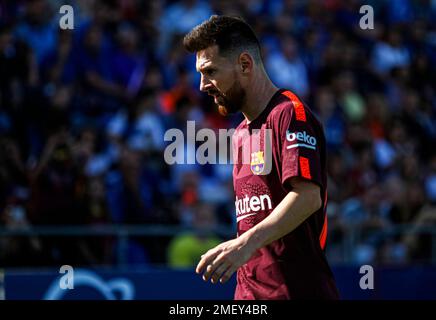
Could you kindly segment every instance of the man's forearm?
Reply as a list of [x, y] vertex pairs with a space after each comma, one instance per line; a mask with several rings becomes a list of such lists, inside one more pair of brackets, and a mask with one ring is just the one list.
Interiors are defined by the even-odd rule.
[[279, 204], [270, 215], [261, 222], [240, 236], [242, 242], [256, 250], [267, 245], [293, 231], [313, 213], [319, 209], [321, 205], [321, 200], [319, 192], [319, 189], [309, 188], [306, 185], [300, 188], [296, 188], [292, 191], [288, 193], [284, 199]]
[[226, 282], [237, 269], [251, 258], [257, 249], [263, 247], [293, 231], [297, 227], [321, 206], [320, 188], [315, 184], [299, 178], [292, 178], [292, 189], [277, 206], [269, 216], [252, 228], [247, 231], [237, 238], [225, 242], [210, 250], [203, 255], [196, 269], [196, 273], [203, 273], [203, 279], [207, 282], [213, 274], [212, 282], [216, 283], [220, 277], [222, 283]]

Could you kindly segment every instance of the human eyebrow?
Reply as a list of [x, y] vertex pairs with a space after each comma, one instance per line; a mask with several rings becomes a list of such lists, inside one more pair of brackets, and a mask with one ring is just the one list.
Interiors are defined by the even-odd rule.
[[217, 69], [215, 67], [211, 66], [205, 66], [207, 67], [203, 67], [199, 69], [199, 72], [204, 74], [209, 75], [213, 74]]

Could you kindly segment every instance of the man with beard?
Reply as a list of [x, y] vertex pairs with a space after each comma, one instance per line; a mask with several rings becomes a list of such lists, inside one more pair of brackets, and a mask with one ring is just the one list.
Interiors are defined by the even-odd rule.
[[[202, 274], [205, 281], [225, 283], [237, 270], [237, 284], [234, 299], [335, 299], [339, 297], [334, 278], [324, 254], [327, 231], [327, 218], [326, 213], [327, 197], [326, 158], [325, 141], [322, 126], [308, 107], [291, 91], [275, 87], [266, 73], [262, 61], [259, 42], [251, 27], [240, 18], [225, 16], [214, 16], [195, 27], [184, 39], [184, 46], [188, 51], [196, 53], [196, 68], [201, 74], [200, 90], [213, 96], [221, 115], [242, 111], [245, 118], [237, 128], [233, 137], [233, 147], [234, 155], [239, 153], [234, 163], [233, 176], [238, 234], [235, 239], [222, 243], [204, 254], [197, 265], [196, 272]], [[271, 132], [271, 157], [266, 157], [266, 140], [252, 148], [255, 132], [267, 130]], [[248, 152], [249, 163], [240, 162], [241, 153]], [[243, 130], [249, 134], [240, 135]], [[264, 170], [269, 165], [271, 170]]]

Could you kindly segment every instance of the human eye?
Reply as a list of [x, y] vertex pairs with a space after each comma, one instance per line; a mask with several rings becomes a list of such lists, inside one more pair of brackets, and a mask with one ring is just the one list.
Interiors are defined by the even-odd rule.
[[216, 74], [216, 69], [212, 68], [209, 68], [205, 70], [204, 73], [208, 76], [214, 76], [212, 75]]

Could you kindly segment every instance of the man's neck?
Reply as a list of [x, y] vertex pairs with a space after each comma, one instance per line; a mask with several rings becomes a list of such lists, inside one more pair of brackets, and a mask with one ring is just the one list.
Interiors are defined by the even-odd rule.
[[269, 102], [278, 89], [270, 80], [267, 76], [259, 81], [255, 81], [253, 85], [247, 93], [247, 101], [246, 105], [242, 108], [242, 112], [248, 124], [258, 117], [263, 111], [267, 106]]

